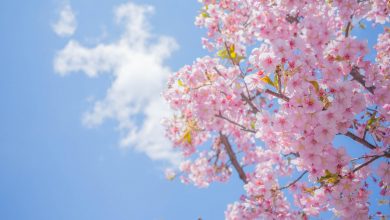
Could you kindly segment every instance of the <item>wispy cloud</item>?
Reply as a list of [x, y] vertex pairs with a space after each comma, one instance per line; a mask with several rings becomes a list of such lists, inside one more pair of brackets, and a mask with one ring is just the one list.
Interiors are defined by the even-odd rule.
[[77, 26], [77, 23], [75, 15], [69, 3], [70, 2], [64, 2], [61, 9], [59, 13], [59, 17], [56, 23], [55, 22], [52, 26], [53, 31], [59, 36], [64, 37], [68, 37], [73, 35], [76, 30]]
[[150, 25], [147, 20], [148, 16], [155, 10], [152, 6], [134, 4], [130, 2], [119, 6], [115, 10], [115, 18], [118, 24], [124, 26], [125, 30], [117, 41], [107, 44], [99, 43], [95, 47], [89, 48], [84, 46], [76, 40], [70, 40], [66, 46], [57, 53], [54, 62], [54, 69], [58, 74], [63, 75], [80, 71], [91, 77], [96, 77], [103, 73], [113, 74], [114, 79], [104, 98], [95, 102], [93, 108], [84, 114], [83, 121], [86, 126], [97, 126], [109, 119], [117, 120], [122, 137], [119, 145], [132, 147], [139, 151], [145, 153], [153, 160], [165, 160], [177, 165], [180, 156], [171, 149], [170, 144], [164, 136], [164, 130], [160, 123], [163, 116], [168, 115], [169, 111], [160, 94], [171, 71], [164, 62], [178, 46], [173, 38], [164, 36], [154, 36], [150, 31]]

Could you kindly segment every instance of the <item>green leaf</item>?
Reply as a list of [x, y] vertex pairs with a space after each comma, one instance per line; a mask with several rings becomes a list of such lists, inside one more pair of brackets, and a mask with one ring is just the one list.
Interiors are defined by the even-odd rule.
[[201, 13], [201, 15], [203, 18], [207, 18], [210, 17], [208, 13], [204, 11]]
[[223, 59], [230, 59], [234, 62], [232, 63], [238, 64], [241, 60], [245, 58], [244, 56], [238, 55], [235, 51], [235, 45], [233, 44], [228, 48], [228, 52], [226, 49], [227, 48], [222, 49], [217, 52], [217, 56], [218, 56]]
[[264, 76], [264, 77], [260, 79], [264, 82], [265, 82], [270, 85], [274, 87], [275, 87], [274, 82], [268, 77], [270, 76]]
[[226, 49], [221, 49], [223, 50], [219, 50], [217, 53], [217, 57], [218, 56], [223, 59], [228, 59], [229, 57], [228, 53], [227, 53]]
[[184, 87], [184, 86], [183, 82], [179, 79], [178, 80], [178, 85], [182, 87]]
[[251, 124], [250, 124], [252, 129], [255, 129], [255, 121], [252, 121]]
[[372, 124], [376, 122], [377, 118], [376, 117], [376, 113], [378, 112], [374, 112], [371, 116], [367, 123], [367, 126], [371, 126]]
[[331, 173], [329, 170], [325, 170], [325, 175], [321, 177], [320, 177], [318, 181], [321, 183], [334, 184], [338, 183], [340, 179], [339, 175], [335, 173]]
[[185, 141], [189, 144], [193, 143], [192, 142], [191, 131], [190, 129], [187, 129], [184, 134], [182, 139], [184, 140], [182, 141]]
[[230, 58], [234, 59], [238, 56], [237, 55], [235, 51], [235, 46], [233, 43], [231, 46], [230, 44], [229, 50]]
[[201, 15], [203, 18], [207, 18], [210, 17], [207, 11], [208, 9], [208, 5], [206, 5], [203, 10], [202, 9]]
[[279, 74], [275, 73], [274, 76], [274, 82], [273, 83], [276, 89], [279, 90], [279, 82], [278, 84], [279, 80]]
[[314, 81], [307, 81], [312, 84], [318, 94], [319, 91], [319, 87], [320, 89], [319, 84], [318, 82], [313, 80]]
[[374, 126], [374, 129], [377, 125], [377, 123], [379, 119], [379, 117], [376, 117], [376, 113], [378, 112], [374, 112], [371, 116], [369, 120], [367, 122], [366, 129], [372, 129]]

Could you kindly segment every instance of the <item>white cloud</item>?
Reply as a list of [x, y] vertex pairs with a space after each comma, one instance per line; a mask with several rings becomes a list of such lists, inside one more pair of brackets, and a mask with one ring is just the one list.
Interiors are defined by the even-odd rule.
[[72, 9], [69, 3], [65, 2], [62, 7], [59, 13], [59, 17], [57, 22], [51, 26], [53, 30], [58, 36], [64, 37], [68, 37], [73, 35], [76, 30], [77, 26], [77, 23], [76, 18]]
[[119, 6], [115, 10], [115, 20], [126, 29], [118, 40], [109, 44], [99, 44], [92, 48], [87, 48], [75, 40], [70, 40], [66, 46], [57, 53], [54, 62], [54, 69], [58, 74], [63, 75], [80, 71], [91, 77], [96, 77], [104, 73], [112, 74], [114, 78], [110, 88], [106, 91], [106, 97], [99, 101], [95, 102], [93, 108], [84, 114], [83, 121], [86, 126], [96, 126], [108, 119], [112, 119], [118, 121], [118, 127], [122, 135], [120, 146], [132, 146], [138, 151], [145, 153], [153, 160], [165, 160], [176, 166], [179, 160], [179, 154], [173, 151], [169, 142], [164, 136], [164, 129], [160, 123], [162, 117], [168, 115], [169, 111], [160, 94], [171, 71], [164, 62], [178, 46], [174, 38], [163, 36], [152, 36], [146, 16], [153, 12], [153, 7], [136, 5], [130, 2]]

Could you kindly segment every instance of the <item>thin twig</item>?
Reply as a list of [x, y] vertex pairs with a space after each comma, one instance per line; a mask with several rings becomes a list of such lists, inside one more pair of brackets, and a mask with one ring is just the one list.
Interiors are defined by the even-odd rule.
[[348, 132], [344, 134], [346, 136], [352, 139], [357, 142], [361, 143], [362, 144], [368, 148], [372, 149], [373, 150], [377, 148], [377, 147], [363, 139], [359, 137], [352, 133], [353, 132], [348, 131]]
[[[373, 150], [377, 149], [377, 147], [367, 141], [366, 140], [359, 137], [352, 133], [353, 132], [348, 131], [348, 132], [344, 134], [346, 136], [363, 145], [368, 148]], [[386, 152], [383, 156], [388, 157], [386, 158], [390, 158], [390, 153]]]
[[372, 94], [374, 94], [375, 86], [373, 86], [367, 87], [365, 84], [365, 80], [361, 74], [359, 72], [359, 67], [355, 66], [353, 66], [351, 71], [350, 74], [353, 78], [353, 80], [357, 81], [360, 84], [365, 88]]
[[286, 154], [282, 154], [283, 157], [287, 157], [291, 156], [300, 157], [300, 154], [297, 152], [293, 152]]
[[214, 116], [225, 120], [241, 128], [241, 130], [253, 133], [256, 133], [256, 131], [251, 129], [247, 128], [244, 126], [226, 117], [221, 114], [221, 112], [218, 113], [220, 114], [217, 114]]
[[370, 158], [378, 156], [379, 155], [364, 155], [366, 156], [362, 156], [357, 158], [352, 159], [350, 162], [353, 162], [358, 160]]
[[246, 97], [245, 94], [241, 93], [241, 95], [242, 99], [248, 103], [251, 108], [253, 113], [255, 114], [259, 112], [259, 110], [253, 103], [250, 99], [251, 98]]
[[[345, 135], [344, 133], [344, 135], [352, 139], [368, 148], [373, 150], [377, 148], [377, 147], [370, 143], [364, 139], [360, 138], [354, 134], [348, 131]], [[286, 101], [288, 101], [290, 100], [289, 97], [285, 96], [285, 95], [274, 92], [268, 89], [264, 91], [265, 92], [274, 96], [282, 99]], [[390, 153], [386, 153], [384, 156], [388, 158], [390, 158]], [[351, 70], [351, 76], [352, 74], [353, 70], [352, 72]], [[368, 87], [371, 88], [373, 87]]]
[[305, 174], [309, 172], [308, 171], [304, 171], [299, 177], [289, 184], [278, 189], [279, 190], [283, 190], [288, 188], [296, 183], [301, 179], [302, 179]]
[[374, 157], [362, 164], [352, 170], [353, 173], [368, 165], [369, 164], [382, 157], [386, 155], [385, 154], [383, 155], [378, 155]]
[[274, 92], [274, 91], [267, 89], [266, 88], [265, 92], [278, 98], [282, 99], [287, 102], [290, 100], [288, 97], [282, 94]]

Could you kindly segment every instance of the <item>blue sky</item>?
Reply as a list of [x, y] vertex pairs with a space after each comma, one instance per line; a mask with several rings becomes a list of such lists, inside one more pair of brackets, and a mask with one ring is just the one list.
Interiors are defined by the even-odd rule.
[[[132, 219], [170, 220], [181, 219], [223, 219], [227, 204], [236, 201], [242, 192], [242, 184], [235, 177], [229, 184], [213, 184], [207, 189], [200, 190], [175, 181], [169, 182], [163, 177], [163, 168], [169, 165], [175, 156], [168, 148], [143, 148], [156, 143], [143, 143], [140, 138], [149, 137], [156, 142], [160, 140], [157, 132], [143, 124], [149, 118], [152, 126], [155, 121], [153, 116], [161, 111], [145, 112], [159, 102], [152, 98], [159, 93], [128, 82], [118, 89], [118, 93], [113, 92], [125, 72], [132, 69], [121, 61], [134, 51], [141, 56], [143, 50], [151, 45], [164, 45], [161, 53], [172, 51], [161, 62], [152, 60], [158, 70], [173, 71], [207, 53], [201, 48], [200, 39], [205, 33], [192, 24], [200, 6], [197, 1], [163, 0], [131, 1], [138, 5], [153, 5], [155, 13], [145, 15], [151, 26], [151, 41], [141, 50], [131, 48], [114, 55], [117, 59], [106, 63], [108, 71], [99, 65], [104, 56], [92, 49], [100, 45], [115, 49], [121, 39], [128, 39], [128, 46], [140, 42], [123, 37], [126, 32], [127, 17], [122, 17], [122, 23], [115, 22], [116, 9], [129, 2], [122, 0], [83, 0], [73, 1], [41, 0], [37, 1], [8, 1], [0, 6], [0, 63], [2, 68], [0, 83], [0, 178], [0, 219]], [[57, 35], [53, 30], [61, 11], [66, 5], [70, 6], [75, 16], [77, 27], [73, 30], [69, 28]], [[137, 96], [127, 98], [124, 104], [139, 105], [126, 112], [118, 112], [113, 106], [122, 105], [109, 97], [122, 97], [120, 92], [134, 92]], [[71, 49], [78, 51], [82, 50], [88, 55], [78, 58], [90, 60], [89, 76], [85, 73], [86, 65], [71, 60], [70, 42], [76, 43]], [[159, 43], [157, 39], [162, 36], [167, 36], [176, 43], [166, 45]], [[55, 66], [56, 60], [68, 61], [68, 68]], [[146, 66], [144, 70], [153, 73], [157, 70]], [[155, 153], [163, 151], [165, 156], [158, 158]], [[138, 78], [144, 83], [150, 78]], [[132, 120], [122, 122], [128, 115]], [[166, 76], [159, 76], [160, 83]]]

